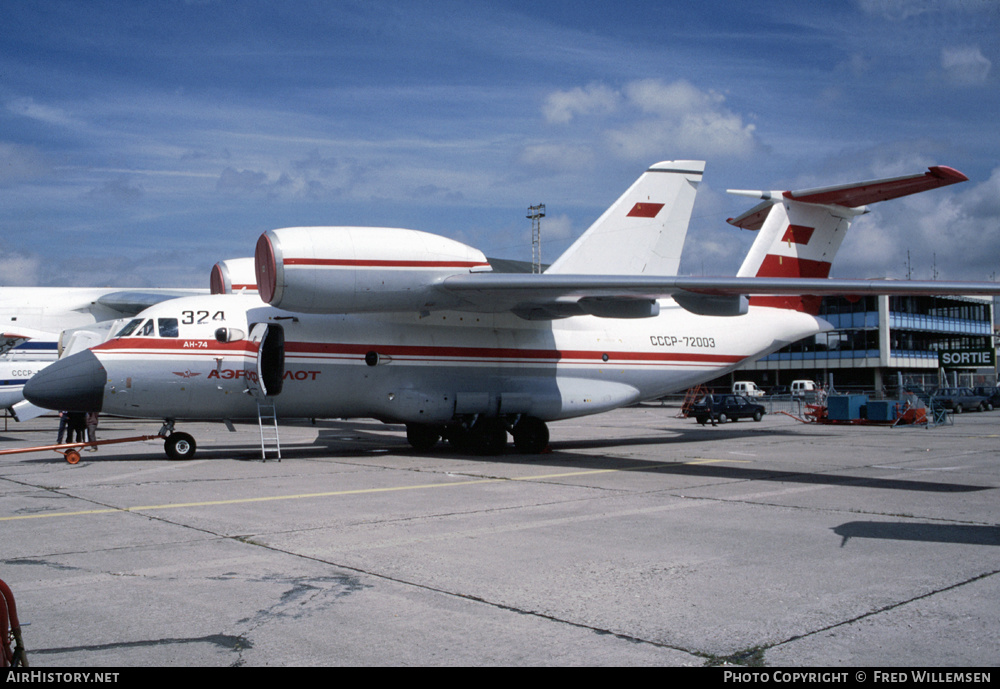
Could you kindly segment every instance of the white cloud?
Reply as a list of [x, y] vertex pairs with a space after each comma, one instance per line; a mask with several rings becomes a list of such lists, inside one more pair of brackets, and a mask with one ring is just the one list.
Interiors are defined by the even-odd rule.
[[80, 125], [61, 109], [36, 103], [31, 97], [11, 99], [7, 104], [7, 110], [11, 113], [53, 125], [76, 128]]
[[934, 10], [935, 0], [858, 0], [859, 7], [866, 13], [880, 15], [892, 20], [903, 20]]
[[681, 80], [668, 84], [656, 79], [647, 79], [629, 83], [624, 90], [629, 102], [645, 113], [664, 115], [670, 114], [681, 116], [691, 112], [702, 112], [720, 108], [725, 99], [722, 95], [712, 91], [701, 91], [686, 81]]
[[39, 256], [22, 254], [5, 249], [0, 252], [0, 279], [3, 285], [12, 286], [28, 286], [37, 284], [40, 272], [41, 262]]
[[599, 84], [592, 84], [584, 88], [575, 88], [568, 91], [558, 91], [550, 95], [543, 106], [543, 114], [549, 123], [564, 124], [572, 120], [577, 115], [598, 114], [614, 112], [618, 107], [621, 97], [620, 93], [606, 86]]
[[745, 156], [756, 148], [755, 125], [745, 123], [742, 117], [724, 107], [725, 97], [715, 91], [703, 91], [683, 80], [667, 84], [657, 80], [643, 80], [626, 85], [625, 92], [629, 103], [644, 114], [645, 118], [626, 127], [608, 133], [612, 148], [620, 157], [631, 159], [647, 159], [651, 151], [670, 151], [674, 154], [695, 154], [699, 156], [725, 155]]
[[547, 240], [563, 240], [574, 236], [575, 232], [572, 221], [567, 215], [563, 214], [547, 216], [541, 223], [543, 244]]
[[874, 205], [869, 215], [863, 216], [854, 223], [835, 262], [835, 274], [840, 277], [905, 277], [908, 250], [913, 279], [932, 279], [936, 270], [938, 279], [968, 281], [988, 280], [1000, 271], [1000, 203], [996, 200], [1000, 191], [1000, 167], [987, 180], [971, 187], [969, 183]]
[[989, 75], [992, 65], [989, 59], [984, 56], [978, 46], [963, 46], [965, 47], [943, 48], [941, 52], [941, 63], [942, 67], [953, 82], [959, 85], [975, 85], [984, 83]]
[[[721, 93], [700, 89], [683, 79], [668, 84], [655, 78], [630, 82], [618, 91], [603, 85], [593, 85], [550, 94], [542, 111], [548, 121], [554, 123], [568, 123], [579, 113], [606, 115], [607, 127], [603, 134], [604, 143], [616, 157], [628, 160], [645, 161], [658, 155], [744, 156], [756, 149], [755, 125], [746, 123], [743, 117], [729, 110]], [[581, 148], [564, 148], [558, 157], [554, 146], [536, 146], [522, 154], [524, 162], [531, 162], [544, 154], [561, 160], [569, 153], [581, 156]]]

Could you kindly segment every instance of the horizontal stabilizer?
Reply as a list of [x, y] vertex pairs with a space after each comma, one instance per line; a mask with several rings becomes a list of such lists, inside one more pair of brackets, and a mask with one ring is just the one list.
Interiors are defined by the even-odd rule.
[[[733, 225], [759, 233], [738, 272], [737, 277], [780, 278], [825, 278], [829, 276], [832, 264], [854, 217], [868, 212], [867, 204], [896, 198], [968, 180], [965, 175], [949, 167], [935, 166], [920, 174], [796, 191], [774, 192], [734, 192], [763, 199], [762, 203], [728, 222]], [[753, 301], [754, 305], [799, 310], [816, 315], [820, 300], [817, 292], [804, 292], [796, 296], [761, 297]]]
[[961, 182], [968, 181], [968, 176], [947, 166], [935, 166], [929, 168], [927, 172], [921, 174], [801, 191], [786, 191], [783, 196], [801, 202], [828, 205], [838, 205], [852, 208], [901, 197]]
[[856, 208], [878, 202], [897, 198], [961, 182], [967, 181], [968, 177], [955, 169], [945, 166], [932, 166], [926, 172], [913, 175], [796, 191], [768, 191], [758, 192], [742, 190], [726, 190], [732, 194], [764, 199], [762, 203], [737, 217], [728, 219], [729, 224], [749, 230], [759, 230], [772, 206], [783, 199], [787, 199], [810, 204], [842, 206], [848, 208]]

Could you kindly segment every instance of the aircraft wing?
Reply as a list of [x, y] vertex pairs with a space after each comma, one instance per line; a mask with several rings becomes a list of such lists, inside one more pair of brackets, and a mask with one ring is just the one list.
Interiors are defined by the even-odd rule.
[[97, 303], [114, 310], [125, 316], [132, 316], [156, 304], [170, 299], [208, 294], [208, 290], [200, 289], [155, 289], [153, 290], [125, 290], [108, 293], [98, 298]]
[[586, 314], [610, 318], [634, 318], [655, 316], [658, 312], [657, 299], [670, 297], [688, 311], [704, 315], [727, 316], [747, 313], [747, 297], [769, 295], [855, 296], [876, 294], [901, 295], [1000, 295], [1000, 284], [963, 282], [829, 279], [734, 277], [684, 277], [509, 274], [474, 273], [454, 276], [444, 280], [440, 288], [462, 303], [457, 309], [475, 312], [496, 313], [509, 311], [529, 320], [546, 320]]

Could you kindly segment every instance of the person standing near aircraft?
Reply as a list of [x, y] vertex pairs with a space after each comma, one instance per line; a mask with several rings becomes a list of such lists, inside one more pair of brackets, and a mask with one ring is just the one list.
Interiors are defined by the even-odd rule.
[[[97, 440], [96, 436], [96, 432], [99, 420], [99, 412], [87, 412], [85, 420], [87, 440], [89, 442], [94, 442]], [[92, 447], [91, 450], [96, 451], [96, 447]]]
[[86, 412], [71, 411], [67, 413], [68, 419], [68, 431], [67, 442], [85, 442], [86, 418]]
[[57, 444], [62, 444], [68, 427], [68, 412], [62, 410], [59, 414], [59, 425], [57, 437]]

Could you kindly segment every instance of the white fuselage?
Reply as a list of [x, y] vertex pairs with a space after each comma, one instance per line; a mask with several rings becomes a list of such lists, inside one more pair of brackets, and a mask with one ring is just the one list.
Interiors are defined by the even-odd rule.
[[419, 314], [317, 315], [292, 314], [265, 305], [255, 296], [220, 295], [174, 300], [149, 308], [137, 317], [176, 325], [176, 337], [162, 337], [157, 330], [112, 339], [92, 349], [107, 373], [102, 412], [138, 417], [224, 419], [256, 417], [256, 399], [246, 390], [256, 379], [256, 347], [246, 338], [221, 344], [214, 335], [219, 327], [248, 333], [255, 322], [282, 326], [284, 337], [283, 390], [274, 398], [281, 417], [373, 417], [388, 421], [441, 424], [464, 415], [525, 414], [548, 420], [593, 414], [688, 388], [796, 340], [831, 327], [823, 320], [797, 311], [754, 307], [744, 316], [724, 318], [692, 315], [665, 298], [658, 318], [608, 319], [586, 316], [554, 321], [527, 321], [510, 314], [480, 314], [449, 311]]
[[8, 359], [0, 358], [0, 409], [10, 408], [24, 400], [23, 393], [23, 387], [30, 378], [55, 360], [54, 353], [53, 356], [43, 360], [18, 357]]

